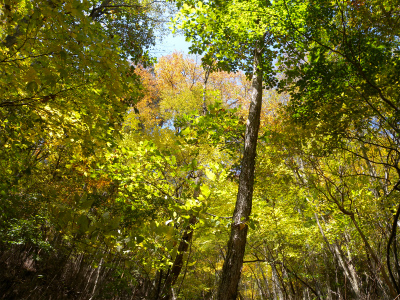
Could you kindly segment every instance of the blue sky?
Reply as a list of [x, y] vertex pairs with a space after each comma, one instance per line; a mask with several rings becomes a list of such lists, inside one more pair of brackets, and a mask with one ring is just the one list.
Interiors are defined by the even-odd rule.
[[188, 48], [190, 45], [190, 43], [186, 42], [184, 36], [182, 35], [174, 35], [171, 33], [166, 37], [164, 37], [162, 41], [158, 41], [155, 47], [149, 52], [152, 54], [157, 57], [159, 57], [173, 53], [175, 51], [179, 51], [184, 53], [188, 53]]

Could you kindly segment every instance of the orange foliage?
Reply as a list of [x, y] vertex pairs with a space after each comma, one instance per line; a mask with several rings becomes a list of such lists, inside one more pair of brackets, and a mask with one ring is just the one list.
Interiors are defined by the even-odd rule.
[[[201, 58], [194, 56], [186, 56], [181, 53], [176, 52], [160, 58], [158, 63], [151, 69], [137, 68], [136, 73], [141, 77], [144, 88], [144, 96], [137, 106], [140, 114], [137, 116], [144, 128], [153, 128], [157, 126], [161, 126], [164, 122], [170, 120], [178, 114], [191, 112], [192, 110], [200, 112], [203, 102], [204, 85], [206, 76], [206, 71], [201, 65]], [[220, 101], [228, 107], [235, 107], [242, 106], [246, 108], [250, 94], [250, 83], [242, 72], [234, 73], [230, 73], [219, 71], [210, 74], [207, 81], [206, 87], [206, 104], [208, 105], [216, 101]]]

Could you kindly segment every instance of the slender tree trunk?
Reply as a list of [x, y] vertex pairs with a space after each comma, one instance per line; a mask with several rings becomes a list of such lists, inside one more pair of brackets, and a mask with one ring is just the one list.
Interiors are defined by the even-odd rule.
[[260, 264], [258, 264], [258, 267], [262, 276], [264, 282], [266, 287], [266, 299], [272, 299], [272, 292], [271, 292], [269, 283], [268, 278], [264, 273], [264, 271]]
[[240, 279], [246, 242], [248, 227], [246, 223], [251, 213], [253, 190], [256, 149], [260, 118], [262, 99], [262, 79], [263, 75], [262, 68], [262, 47], [263, 42], [261, 39], [254, 52], [254, 65], [252, 83], [252, 91], [250, 107], [246, 127], [244, 151], [241, 166], [241, 171], [239, 179], [239, 189], [231, 227], [231, 231], [226, 258], [224, 262], [219, 286], [217, 300], [236, 300], [238, 291], [238, 284]]
[[92, 293], [90, 298], [88, 299], [91, 300], [92, 300], [96, 293], [97, 288], [100, 276], [101, 270], [102, 272], [103, 258], [101, 258], [99, 265], [97, 269], [97, 275], [94, 285]]
[[278, 299], [279, 295], [278, 294], [279, 289], [277, 287], [277, 283], [276, 285], [277, 279], [275, 275], [274, 270], [272, 270], [272, 265], [271, 267], [271, 273], [272, 277], [271, 278], [272, 282], [272, 286], [273, 300], [281, 300], [283, 299]]
[[[192, 214], [190, 217], [188, 225], [186, 227], [179, 244], [177, 253], [174, 262], [172, 266], [171, 271], [166, 278], [164, 283], [162, 292], [163, 296], [162, 299], [165, 300], [174, 299], [174, 295], [172, 287], [176, 282], [180, 274], [184, 264], [184, 256], [188, 251], [189, 246], [192, 240], [194, 227], [198, 220], [196, 216]], [[197, 186], [194, 192], [193, 197], [197, 199], [200, 193], [200, 188]], [[198, 174], [196, 182], [199, 186], [200, 183], [200, 178], [201, 174]]]
[[270, 263], [270, 264], [272, 272], [272, 279], [275, 291], [275, 295], [276, 295], [278, 300], [285, 300], [284, 295], [283, 288], [281, 285], [275, 263], [273, 262]]
[[256, 264], [254, 271], [250, 266], [250, 269], [253, 275], [258, 288], [259, 293], [260, 297], [260, 299], [267, 299], [268, 297], [265, 292], [260, 279], [258, 278], [256, 273], [257, 271], [257, 266]]
[[184, 261], [184, 256], [188, 249], [192, 239], [193, 233], [193, 227], [197, 222], [196, 216], [192, 215], [189, 220], [189, 223], [186, 228], [179, 245], [178, 248], [177, 254], [174, 261], [171, 271], [165, 281], [163, 291], [163, 293], [166, 295], [161, 298], [165, 300], [171, 299], [172, 295], [172, 287], [176, 282], [180, 274], [183, 267]]
[[[333, 300], [332, 293], [331, 283], [331, 279], [329, 273], [329, 268], [326, 273], [326, 280], [327, 296], [326, 300]], [[324, 262], [326, 266], [329, 266], [329, 259], [327, 254], [325, 250], [324, 253]], [[323, 247], [320, 248], [323, 249]]]
[[360, 286], [359, 279], [356, 273], [355, 268], [351, 261], [347, 260], [345, 256], [339, 247], [337, 243], [330, 244], [328, 240], [325, 235], [319, 220], [317, 213], [314, 213], [317, 224], [319, 228], [321, 234], [328, 248], [334, 257], [338, 262], [343, 271], [346, 278], [349, 279], [352, 289], [354, 292], [357, 299], [362, 299], [363, 296], [360, 290]]
[[[395, 260], [395, 264], [398, 277], [399, 279], [400, 275], [400, 268], [397, 255], [396, 242], [397, 244], [396, 238], [396, 234], [398, 223], [398, 222], [400, 215], [400, 205], [399, 205], [395, 214], [389, 238], [387, 245], [387, 250], [386, 255], [387, 265], [390, 277], [392, 281], [397, 293], [400, 293], [400, 282], [396, 281], [395, 277], [394, 277], [390, 262], [390, 258], [391, 246], [393, 242], [393, 253]], [[398, 187], [398, 182], [395, 187], [396, 190], [398, 190], [397, 185]]]
[[289, 288], [290, 286], [291, 294], [289, 290], [287, 293], [287, 296], [288, 300], [292, 300], [292, 298], [296, 299], [296, 292], [293, 285], [292, 281], [288, 275], [288, 272], [283, 262], [282, 265], [282, 275], [286, 282], [288, 282]]
[[372, 249], [367, 239], [362, 231], [358, 225], [357, 221], [356, 221], [353, 213], [350, 217], [353, 223], [365, 244], [367, 250], [375, 262], [379, 269], [385, 283], [389, 289], [391, 297], [396, 298], [397, 298], [398, 295], [387, 275], [385, 270], [379, 259], [375, 253]]

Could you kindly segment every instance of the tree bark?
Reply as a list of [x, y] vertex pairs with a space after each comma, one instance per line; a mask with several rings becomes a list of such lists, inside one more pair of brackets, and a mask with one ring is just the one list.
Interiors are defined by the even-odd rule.
[[272, 273], [272, 279], [276, 297], [279, 300], [285, 300], [283, 288], [279, 279], [278, 273], [276, 267], [275, 262], [272, 260], [270, 264]]
[[262, 276], [263, 280], [265, 284], [266, 290], [266, 299], [271, 299], [272, 297], [272, 293], [270, 289], [270, 284], [269, 286], [268, 278], [264, 273], [264, 271], [262, 267], [258, 264], [258, 267]]
[[181, 272], [184, 262], [184, 256], [188, 249], [192, 239], [193, 233], [193, 228], [197, 222], [197, 217], [192, 214], [189, 220], [189, 224], [186, 227], [178, 248], [177, 254], [174, 261], [171, 271], [168, 275], [165, 281], [163, 290], [165, 294], [161, 299], [166, 300], [173, 298], [172, 287], [176, 282]]
[[256, 272], [257, 270], [257, 264], [254, 271], [250, 266], [250, 269], [253, 275], [257, 285], [260, 297], [262, 300], [267, 299], [268, 299], [268, 297], [265, 292], [261, 281], [257, 276]]
[[244, 151], [241, 166], [241, 171], [239, 179], [239, 188], [231, 228], [231, 233], [228, 245], [228, 249], [225, 261], [223, 267], [217, 295], [217, 300], [236, 300], [238, 292], [238, 286], [241, 274], [246, 243], [248, 227], [246, 223], [251, 213], [254, 180], [255, 160], [258, 133], [259, 129], [262, 98], [262, 80], [263, 76], [262, 65], [262, 54], [263, 40], [260, 40], [254, 52], [254, 58], [251, 101], [249, 111], [246, 127]]
[[317, 213], [314, 213], [315, 218], [319, 229], [322, 236], [326, 244], [328, 249], [332, 254], [337, 261], [339, 265], [342, 269], [346, 278], [349, 279], [352, 289], [357, 299], [362, 299], [364, 296], [360, 289], [360, 284], [358, 276], [357, 276], [355, 268], [352, 262], [347, 259], [339, 247], [337, 243], [330, 244], [323, 230], [318, 217]]
[[372, 249], [367, 239], [355, 220], [354, 214], [351, 214], [350, 217], [353, 223], [361, 237], [365, 245], [367, 250], [375, 262], [379, 269], [385, 283], [389, 289], [389, 290], [391, 297], [395, 298], [399, 297], [396, 291], [388, 277], [385, 270], [376, 254], [375, 253]]
[[[172, 266], [171, 270], [165, 280], [161, 294], [164, 295], [160, 298], [163, 300], [167, 300], [176, 298], [173, 292], [172, 287], [176, 282], [182, 270], [184, 263], [184, 256], [188, 251], [189, 246], [192, 240], [194, 227], [198, 221], [197, 217], [193, 214], [191, 214], [188, 224], [186, 227], [179, 244], [177, 253]], [[196, 184], [198, 185], [195, 190], [193, 196], [196, 200], [201, 192], [199, 187], [200, 183], [200, 178], [201, 174], [199, 173], [196, 179]]]

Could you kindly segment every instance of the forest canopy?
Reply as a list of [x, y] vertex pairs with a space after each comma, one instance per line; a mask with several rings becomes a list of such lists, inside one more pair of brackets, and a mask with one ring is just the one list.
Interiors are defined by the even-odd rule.
[[[323, 0], [291, 1], [202, 1], [180, 0], [174, 2], [125, 0], [45, 0], [23, 1], [5, 0], [0, 3], [0, 263], [0, 299], [164, 299], [246, 299], [303, 300], [320, 299], [394, 299], [400, 295], [399, 243], [397, 236], [400, 212], [400, 97], [400, 7], [398, 1], [327, 1]], [[150, 54], [158, 36], [166, 32], [165, 18], [173, 11], [177, 12], [169, 25], [182, 33], [191, 44], [189, 56], [177, 51], [156, 59]]]

